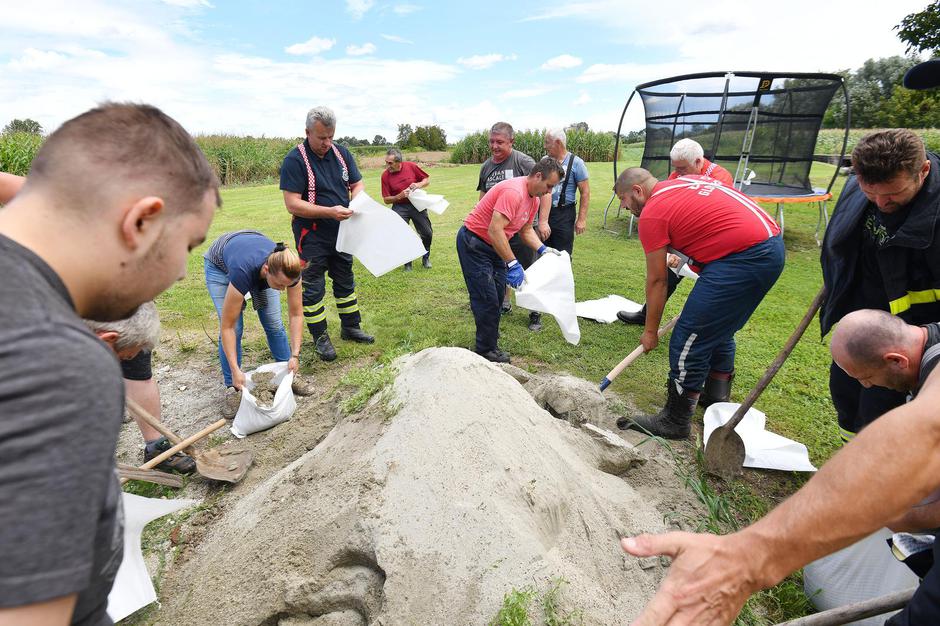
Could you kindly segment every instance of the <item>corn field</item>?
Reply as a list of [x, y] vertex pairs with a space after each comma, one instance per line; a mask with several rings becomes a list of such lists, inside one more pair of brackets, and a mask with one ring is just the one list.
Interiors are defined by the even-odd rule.
[[[609, 132], [581, 131], [567, 132], [567, 149], [586, 161], [597, 162], [612, 161], [614, 153], [614, 134]], [[451, 162], [463, 164], [470, 163], [483, 163], [490, 155], [488, 141], [489, 135], [488, 131], [480, 131], [466, 136], [455, 145], [451, 154]], [[515, 133], [514, 148], [538, 160], [545, 154], [544, 145], [545, 130], [528, 130]]]
[[42, 135], [31, 133], [17, 132], [0, 135], [0, 171], [13, 174], [25, 176], [29, 172], [30, 165], [43, 140]]

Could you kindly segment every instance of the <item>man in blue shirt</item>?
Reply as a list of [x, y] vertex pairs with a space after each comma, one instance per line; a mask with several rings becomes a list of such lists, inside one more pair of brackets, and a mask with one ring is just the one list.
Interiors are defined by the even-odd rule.
[[341, 338], [362, 343], [372, 343], [375, 339], [360, 329], [361, 320], [355, 286], [351, 255], [335, 250], [339, 223], [352, 215], [349, 205], [350, 199], [365, 188], [353, 155], [344, 147], [333, 143], [336, 121], [334, 112], [326, 107], [317, 107], [309, 111], [306, 122], [306, 139], [285, 157], [280, 170], [280, 185], [287, 210], [292, 216], [292, 227], [298, 252], [303, 263], [303, 300], [304, 316], [315, 343], [315, 348], [322, 361], [333, 361], [337, 356], [328, 334], [324, 302], [325, 290], [325, 273], [329, 273], [333, 286], [333, 293], [341, 323]]
[[[582, 235], [586, 228], [586, 222], [590, 199], [589, 175], [584, 160], [566, 150], [566, 132], [561, 129], [553, 129], [546, 132], [544, 140], [545, 153], [560, 162], [566, 174], [552, 192], [552, 199], [549, 211], [543, 211], [539, 218], [539, 234], [547, 246], [572, 254], [575, 234]], [[576, 217], [575, 210], [575, 196], [577, 191], [581, 195]]]

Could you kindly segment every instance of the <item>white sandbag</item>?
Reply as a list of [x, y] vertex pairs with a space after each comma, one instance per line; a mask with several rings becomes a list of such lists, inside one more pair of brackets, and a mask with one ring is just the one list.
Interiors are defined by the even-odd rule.
[[598, 299], [585, 301], [576, 303], [576, 313], [578, 317], [591, 319], [604, 323], [611, 323], [618, 320], [617, 313], [620, 311], [625, 311], [629, 313], [634, 313], [640, 311], [642, 305], [618, 295], [610, 295], [606, 297]]
[[[771, 469], [787, 471], [803, 471], [814, 472], [817, 468], [810, 462], [806, 445], [766, 430], [766, 414], [752, 407], [747, 412], [735, 430], [741, 437], [745, 446], [745, 456], [744, 467]], [[704, 415], [704, 437], [706, 444], [713, 430], [727, 423], [740, 405], [738, 403], [720, 402], [709, 406]]]
[[124, 540], [123, 558], [108, 598], [107, 612], [112, 621], [117, 622], [158, 599], [142, 555], [140, 540], [143, 529], [149, 522], [197, 503], [196, 500], [155, 499], [122, 492], [122, 505], [124, 512]]
[[516, 302], [518, 306], [534, 311], [551, 314], [558, 323], [564, 337], [568, 342], [577, 345], [580, 339], [580, 332], [577, 319], [574, 289], [574, 281], [570, 256], [563, 250], [560, 255], [549, 253], [544, 254], [525, 271], [526, 280], [516, 291]]
[[426, 251], [418, 235], [394, 212], [376, 202], [364, 192], [360, 192], [351, 201], [349, 207], [355, 214], [340, 223], [336, 245], [337, 250], [354, 256], [376, 277], [425, 255]]
[[[818, 611], [826, 610], [908, 589], [918, 585], [918, 579], [910, 569], [895, 558], [886, 542], [892, 533], [886, 527], [839, 551], [806, 565], [804, 569], [804, 592]], [[892, 613], [852, 622], [855, 626], [881, 626]]]
[[440, 215], [448, 208], [449, 202], [445, 200], [443, 195], [437, 194], [429, 194], [423, 189], [415, 189], [409, 193], [408, 199], [414, 207], [420, 211], [429, 210], [434, 213]]
[[[246, 373], [246, 382], [242, 390], [240, 406], [231, 426], [231, 431], [236, 437], [241, 438], [253, 433], [270, 428], [289, 419], [297, 407], [291, 386], [295, 375], [288, 370], [288, 362], [277, 362], [269, 364], [263, 365], [250, 372]], [[250, 393], [255, 384], [252, 380], [252, 375], [264, 372], [274, 372], [272, 382], [277, 388], [272, 406], [268, 407], [260, 406], [257, 399]]]

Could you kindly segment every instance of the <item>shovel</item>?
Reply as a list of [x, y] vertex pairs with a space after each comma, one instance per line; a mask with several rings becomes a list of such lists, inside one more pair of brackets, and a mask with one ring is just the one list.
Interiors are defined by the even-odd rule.
[[826, 294], [824, 285], [815, 297], [806, 313], [770, 366], [726, 424], [713, 430], [705, 446], [704, 457], [705, 470], [728, 481], [740, 472], [745, 459], [745, 444], [735, 429], [748, 411], [782, 366], [816, 314]]
[[137, 416], [166, 437], [175, 446], [150, 461], [140, 468], [147, 469], [158, 464], [173, 454], [182, 450], [191, 455], [195, 460], [199, 474], [213, 480], [236, 483], [242, 480], [253, 460], [253, 456], [250, 450], [245, 449], [225, 451], [213, 450], [198, 452], [190, 448], [192, 444], [225, 425], [227, 420], [222, 419], [184, 441], [151, 415], [137, 403], [130, 398], [126, 398], [127, 407]]
[[831, 609], [807, 616], [778, 624], [777, 626], [839, 626], [904, 608], [913, 595], [917, 587]]
[[[644, 353], [644, 347], [641, 345], [636, 348], [616, 366], [609, 372], [599, 384], [599, 388], [601, 392], [608, 388], [613, 380], [628, 366], [640, 356]], [[658, 337], [661, 338], [675, 326], [679, 319], [679, 315], [677, 315], [665, 325], [658, 330]]]

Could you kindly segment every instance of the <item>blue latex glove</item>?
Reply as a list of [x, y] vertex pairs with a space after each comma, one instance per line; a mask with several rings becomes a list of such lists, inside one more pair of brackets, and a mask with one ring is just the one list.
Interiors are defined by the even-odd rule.
[[525, 275], [522, 267], [515, 258], [506, 264], [507, 268], [507, 281], [512, 288], [519, 288], [525, 279]]
[[544, 253], [550, 253], [558, 256], [562, 255], [560, 251], [552, 247], [549, 247], [543, 244], [538, 248], [537, 253], [538, 257], [541, 257]]

